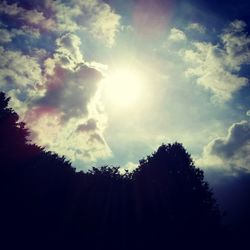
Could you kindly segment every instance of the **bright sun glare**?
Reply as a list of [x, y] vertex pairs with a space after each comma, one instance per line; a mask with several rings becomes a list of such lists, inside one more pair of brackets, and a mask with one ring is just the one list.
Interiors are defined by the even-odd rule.
[[142, 75], [138, 72], [134, 70], [128, 69], [117, 69], [119, 70], [114, 70], [105, 80], [105, 84], [104, 86], [105, 90], [105, 94], [108, 99], [109, 102], [117, 106], [127, 107], [133, 105], [141, 98], [143, 89], [144, 81]]

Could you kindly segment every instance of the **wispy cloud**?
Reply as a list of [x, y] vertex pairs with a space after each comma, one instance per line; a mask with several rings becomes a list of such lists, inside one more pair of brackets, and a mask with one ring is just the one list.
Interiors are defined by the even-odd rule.
[[170, 33], [168, 39], [172, 41], [182, 41], [186, 40], [186, 36], [184, 32], [181, 30], [176, 28], [172, 28], [170, 31]]
[[217, 100], [224, 101], [231, 99], [234, 93], [243, 87], [247, 85], [248, 81], [247, 77], [242, 77], [239, 73], [243, 64], [248, 64], [250, 59], [249, 47], [250, 45], [250, 38], [244, 30], [246, 25], [244, 22], [236, 20], [230, 24], [228, 28], [224, 30], [222, 34], [220, 35], [221, 43], [213, 44], [209, 42], [193, 42], [194, 49], [186, 49], [184, 53], [184, 59], [188, 65], [186, 72], [186, 77], [193, 77], [197, 79], [197, 83], [209, 90], [217, 97]]
[[204, 34], [206, 30], [204, 26], [198, 23], [191, 23], [187, 26], [187, 30], [191, 30], [196, 31], [200, 33]]

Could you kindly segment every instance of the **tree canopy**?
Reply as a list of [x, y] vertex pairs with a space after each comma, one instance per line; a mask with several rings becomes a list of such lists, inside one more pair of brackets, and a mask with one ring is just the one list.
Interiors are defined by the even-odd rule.
[[8, 107], [9, 98], [0, 92], [0, 192], [1, 202], [0, 215], [2, 236], [3, 240], [1, 244], [7, 244], [10, 248], [21, 247], [56, 249], [76, 248], [89, 249], [169, 249], [187, 247], [200, 248], [204, 243], [212, 247], [218, 244], [223, 237], [220, 211], [207, 182], [204, 181], [203, 171], [196, 167], [191, 157], [180, 143], [168, 144], [163, 144], [152, 154], [141, 160], [136, 170], [122, 174], [119, 167], [105, 166], [98, 168], [93, 168], [86, 172], [76, 172], [68, 160], [31, 143], [28, 139], [29, 132], [24, 123], [19, 122], [19, 118], [15, 111]]

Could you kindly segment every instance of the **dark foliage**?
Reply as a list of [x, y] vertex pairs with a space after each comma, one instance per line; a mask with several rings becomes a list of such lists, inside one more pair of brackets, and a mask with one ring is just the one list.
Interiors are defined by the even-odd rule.
[[2, 92], [0, 98], [0, 191], [1, 205], [0, 212], [1, 242], [1, 249], [121, 249], [179, 249], [191, 247], [195, 249], [216, 248], [221, 244], [225, 245], [227, 233], [222, 227], [220, 222], [221, 216], [208, 184], [204, 181], [203, 172], [194, 166], [192, 159], [180, 143], [161, 145], [156, 152], [141, 161], [137, 169], [131, 173], [121, 174], [118, 167], [111, 167], [93, 168], [87, 172], [77, 172], [65, 158], [32, 144], [27, 139], [29, 133], [24, 124], [18, 121], [18, 116], [12, 109], [8, 108], [8, 100]]

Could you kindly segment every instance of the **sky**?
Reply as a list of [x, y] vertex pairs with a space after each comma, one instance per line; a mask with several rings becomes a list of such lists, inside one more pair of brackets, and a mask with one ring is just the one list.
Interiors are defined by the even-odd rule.
[[250, 19], [249, 15], [250, 5], [248, 1], [148, 0], [68, 0], [20, 1], [8, 0], [0, 2], [0, 90], [12, 97], [11, 104], [31, 131], [30, 139], [34, 142], [70, 159], [77, 170], [86, 170], [91, 166], [114, 165], [131, 170], [137, 166], [139, 160], [150, 154], [162, 143], [182, 142], [192, 156], [197, 166], [210, 172], [210, 179], [215, 182], [213, 173], [223, 173], [223, 178], [228, 176], [242, 178], [242, 173], [247, 174], [250, 170], [250, 87], [249, 83], [250, 71]]

